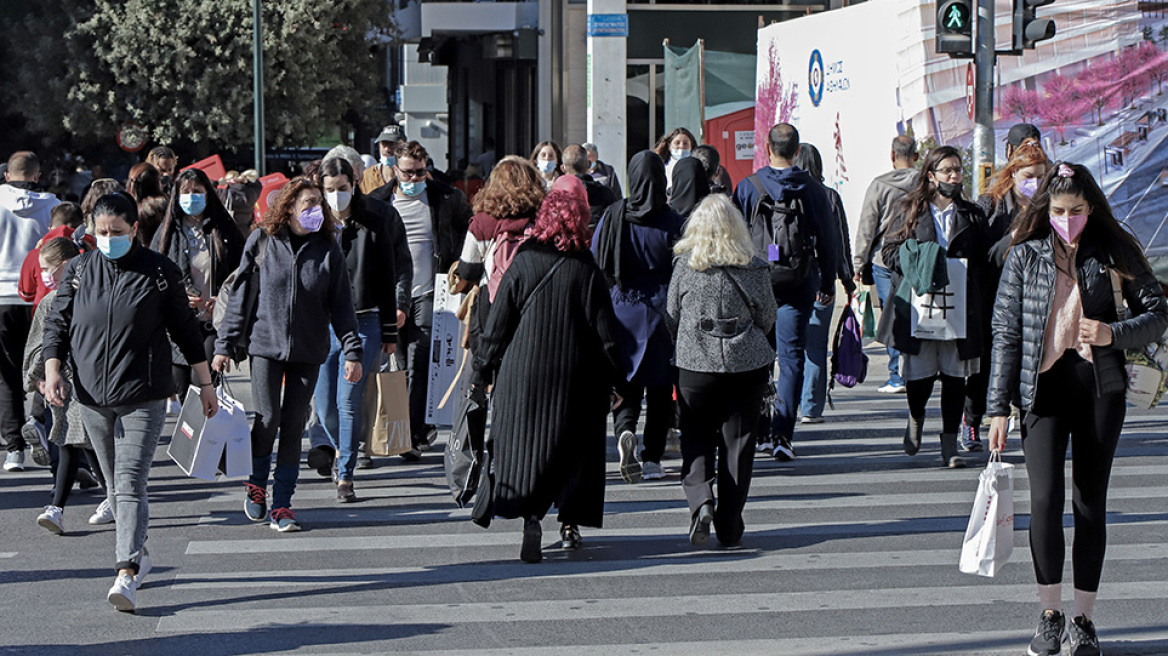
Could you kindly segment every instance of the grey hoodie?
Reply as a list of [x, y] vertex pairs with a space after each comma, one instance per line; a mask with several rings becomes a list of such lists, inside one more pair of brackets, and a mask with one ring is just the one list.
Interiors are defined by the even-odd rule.
[[17, 289], [22, 265], [28, 253], [36, 247], [39, 240], [48, 232], [51, 222], [51, 210], [61, 202], [52, 194], [36, 192], [11, 184], [2, 184], [0, 188], [0, 305], [31, 305], [20, 298]]
[[866, 192], [863, 203], [855, 241], [854, 256], [855, 270], [860, 273], [870, 262], [879, 266], [884, 266], [881, 254], [881, 248], [885, 230], [890, 224], [899, 200], [909, 193], [917, 183], [918, 171], [914, 168], [892, 170], [875, 178]]

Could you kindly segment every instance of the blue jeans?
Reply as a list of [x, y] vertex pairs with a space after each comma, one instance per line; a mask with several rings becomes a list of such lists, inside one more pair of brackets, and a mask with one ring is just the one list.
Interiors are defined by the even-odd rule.
[[[881, 266], [873, 264], [872, 270], [876, 288], [876, 292], [881, 304], [882, 312], [889, 307], [888, 300], [892, 292], [891, 271]], [[888, 367], [889, 374], [888, 383], [899, 385], [905, 385], [899, 373], [899, 351], [887, 346], [887, 352], [889, 360]]]
[[800, 415], [819, 418], [823, 414], [826, 399], [827, 379], [829, 373], [828, 350], [829, 333], [834, 307], [834, 301], [826, 305], [815, 301], [807, 326]]
[[804, 375], [804, 362], [808, 323], [812, 313], [813, 303], [800, 304], [779, 304], [776, 316], [775, 333], [776, 351], [779, 368], [779, 376], [776, 386], [777, 392], [774, 417], [772, 424], [772, 434], [777, 437], [781, 435], [789, 439], [793, 436]]
[[339, 480], [352, 480], [356, 464], [359, 438], [362, 433], [362, 401], [367, 379], [373, 372], [374, 366], [381, 352], [381, 327], [378, 312], [358, 314], [358, 330], [363, 342], [362, 379], [355, 384], [344, 380], [344, 353], [334, 331], [330, 326], [331, 347], [326, 360], [321, 367], [314, 391], [316, 410], [320, 425], [337, 455], [337, 470]]

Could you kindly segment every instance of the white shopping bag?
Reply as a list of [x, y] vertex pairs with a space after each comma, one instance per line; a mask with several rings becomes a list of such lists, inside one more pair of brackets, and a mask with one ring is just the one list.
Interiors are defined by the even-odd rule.
[[250, 432], [244, 407], [222, 388], [218, 390], [220, 409], [213, 418], [205, 418], [203, 414], [199, 388], [192, 386], [188, 391], [168, 449], [168, 454], [188, 476], [208, 480], [215, 480], [217, 472], [221, 467], [228, 477], [250, 476], [252, 470]]
[[949, 284], [938, 291], [918, 296], [915, 292], [911, 292], [911, 310], [910, 323], [912, 336], [919, 339], [932, 340], [950, 340], [966, 338], [968, 261], [963, 258], [945, 258]]
[[1013, 535], [1014, 521], [1012, 477], [1014, 465], [1001, 462], [1000, 450], [991, 453], [989, 462], [979, 478], [979, 485], [963, 543], [959, 566], [962, 573], [992, 577], [1009, 559], [1013, 550]]

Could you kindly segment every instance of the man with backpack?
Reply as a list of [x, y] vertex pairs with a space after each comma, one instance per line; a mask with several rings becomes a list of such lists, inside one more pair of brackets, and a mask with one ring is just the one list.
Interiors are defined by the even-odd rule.
[[774, 418], [772, 422], [773, 456], [780, 461], [791, 461], [796, 457], [792, 442], [802, 387], [807, 325], [815, 302], [830, 303], [834, 296], [839, 244], [830, 202], [822, 185], [793, 163], [799, 151], [800, 136], [795, 127], [781, 122], [770, 130], [766, 145], [769, 163], [738, 184], [734, 198], [747, 221], [757, 255], [770, 263], [772, 287], [778, 307], [775, 328], [775, 343], [779, 366]]

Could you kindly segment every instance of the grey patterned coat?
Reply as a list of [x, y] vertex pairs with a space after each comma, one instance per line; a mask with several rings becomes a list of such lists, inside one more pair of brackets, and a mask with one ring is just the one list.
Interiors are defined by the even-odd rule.
[[[53, 420], [48, 439], [58, 446], [74, 446], [92, 448], [80, 418], [80, 408], [73, 395], [72, 372], [67, 363], [63, 363], [61, 373], [66, 386], [65, 396], [66, 400], [65, 407], [49, 406]], [[43, 353], [43, 337], [46, 317], [50, 312], [57, 293], [54, 289], [45, 296], [35, 311], [25, 349], [23, 364], [25, 391], [31, 393], [38, 391], [37, 383], [45, 379], [45, 369]]]
[[731, 373], [751, 371], [774, 364], [775, 352], [769, 335], [775, 323], [777, 306], [771, 286], [769, 265], [756, 256], [747, 267], [711, 267], [703, 271], [696, 271], [691, 267], [689, 254], [683, 254], [676, 259], [668, 296], [667, 325], [675, 339], [676, 349], [675, 366], [690, 371], [710, 373]]

